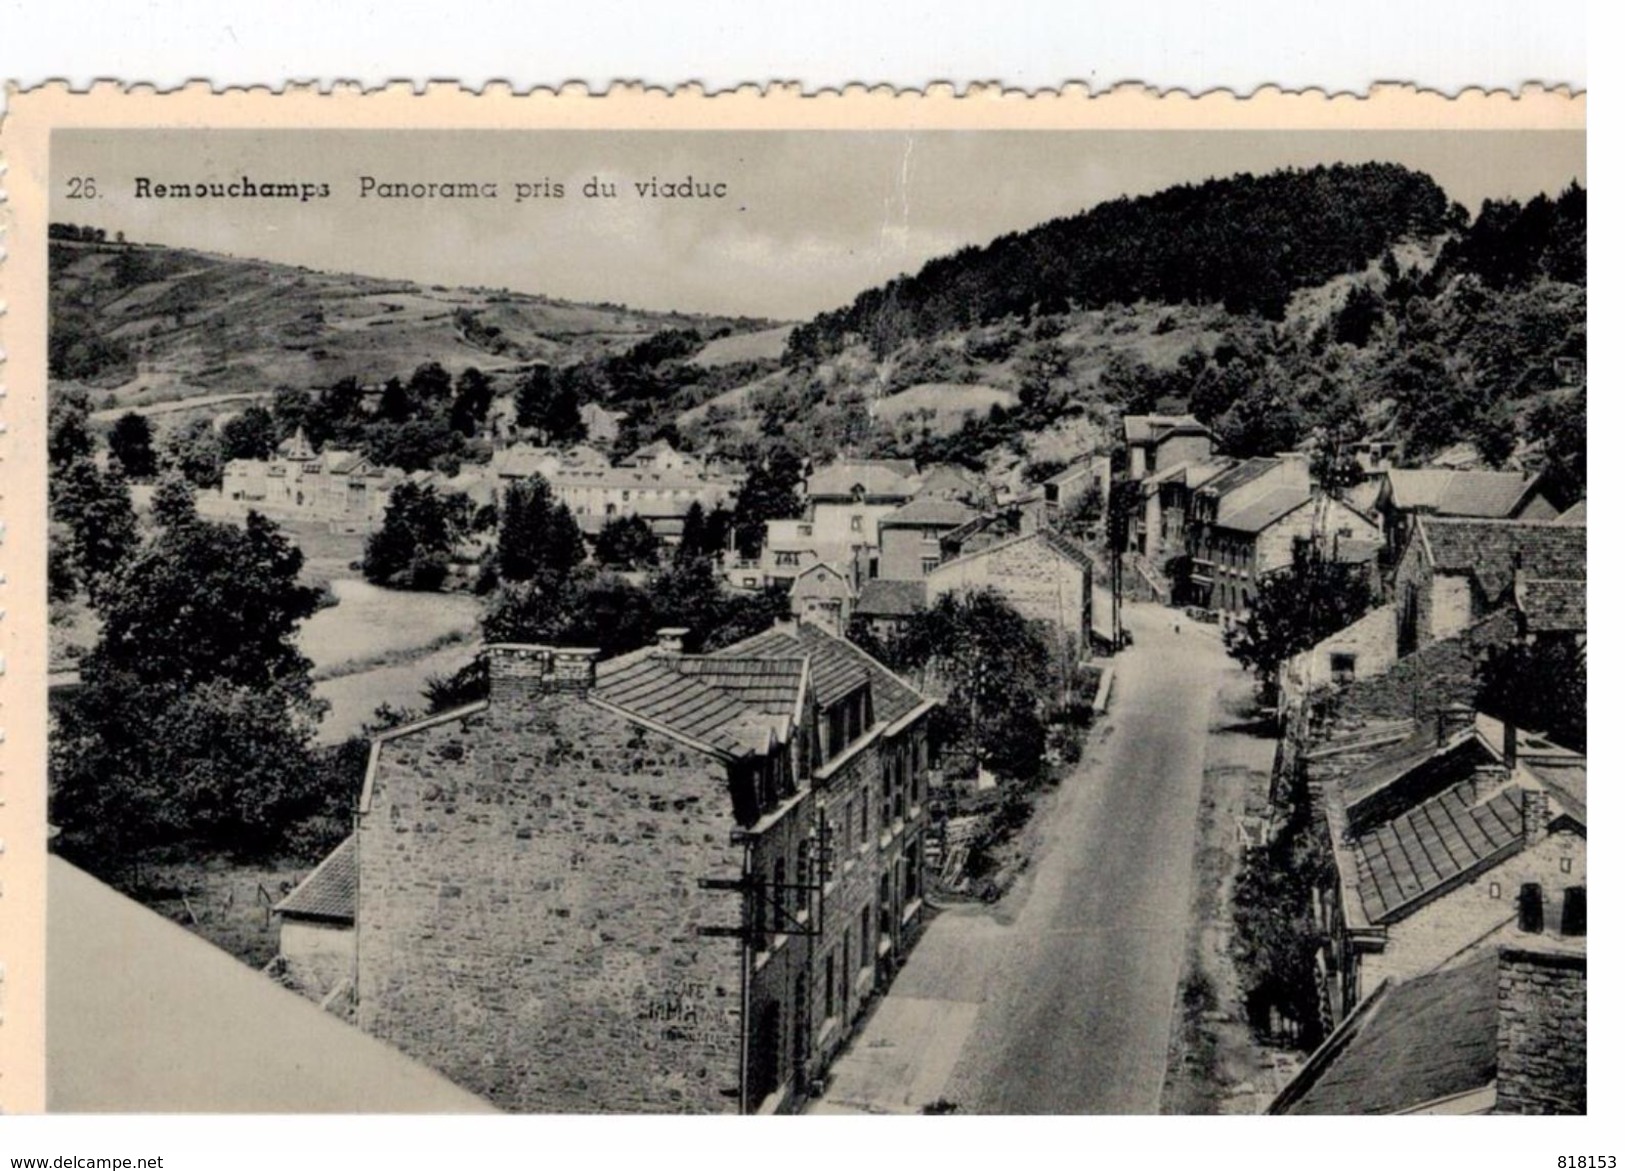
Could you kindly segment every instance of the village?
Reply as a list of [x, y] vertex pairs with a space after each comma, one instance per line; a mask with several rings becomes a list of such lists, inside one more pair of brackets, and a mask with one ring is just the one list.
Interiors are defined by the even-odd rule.
[[54, 1109], [372, 1110], [728, 1114], [1582, 1114], [1586, 1112], [1586, 570], [1584, 188], [1483, 205], [1476, 219], [1420, 170], [1362, 162], [1231, 176], [1105, 204], [964, 250], [796, 323], [359, 276], [126, 240], [99, 227], [53, 224], [49, 619], [51, 913], [53, 960]]
[[[1222, 656], [1221, 633], [1243, 630], [1263, 590], [1322, 558], [1367, 590], [1370, 606], [1349, 625], [1273, 665], [1266, 716], [1274, 760], [1248, 777], [1248, 833], [1218, 877], [1229, 884], [1242, 866], [1292, 868], [1312, 924], [1313, 959], [1289, 973], [1304, 984], [1229, 1009], [1323, 1041], [1244, 1104], [1277, 1113], [1583, 1109], [1585, 893], [1585, 755], [1480, 703], [1488, 658], [1585, 647], [1585, 502], [1559, 512], [1534, 476], [1472, 469], [1395, 467], [1382, 447], [1358, 449], [1335, 493], [1314, 478], [1304, 453], [1237, 459], [1216, 454], [1212, 432], [1188, 415], [1125, 415], [1117, 446], [1013, 494], [963, 467], [851, 458], [804, 470], [801, 514], [767, 519], [759, 554], [714, 553], [729, 589], [779, 592], [789, 612], [760, 634], [698, 654], [683, 627], [662, 628], [653, 644], [613, 656], [590, 647], [490, 642], [474, 653], [488, 674], [488, 697], [375, 733], [352, 833], [268, 909], [278, 944], [264, 975], [506, 1110], [880, 1110], [954, 1108], [943, 1057], [917, 1051], [933, 1022], [888, 1017], [886, 997], [933, 926], [1011, 888], [997, 872], [999, 793], [1031, 782], [943, 744], [944, 674], [885, 665], [909, 624], [943, 603], [992, 593], [1039, 636], [1049, 665], [1037, 706], [1052, 714], [1082, 707], [1084, 732], [1136, 698], [1147, 656]], [[682, 541], [688, 512], [736, 506], [743, 477], [656, 442], [614, 465], [595, 447], [507, 446], [478, 474], [410, 476], [347, 451], [317, 451], [299, 431], [268, 460], [228, 462], [217, 496], [198, 495], [199, 513], [299, 517], [343, 530], [375, 531], [403, 482], [462, 491], [492, 506], [515, 484], [543, 478], [591, 542], [616, 518], [641, 518], [668, 551]], [[1057, 758], [1053, 722], [1046, 765], [1063, 786], [1098, 784], [1080, 750]], [[871, 1030], [915, 1032], [888, 1042], [892, 1065], [866, 1070]], [[1402, 1084], [1383, 1073], [1402, 1051], [1413, 1055]]]

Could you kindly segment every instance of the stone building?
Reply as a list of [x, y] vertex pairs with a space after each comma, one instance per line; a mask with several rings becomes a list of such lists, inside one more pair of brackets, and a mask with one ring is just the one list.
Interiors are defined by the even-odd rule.
[[1554, 519], [1558, 514], [1542, 487], [1541, 479], [1520, 473], [1476, 470], [1461, 471], [1441, 468], [1401, 469], [1385, 469], [1379, 479], [1374, 508], [1382, 523], [1388, 564], [1392, 566], [1409, 541], [1416, 520], [1422, 516], [1538, 521]]
[[916, 499], [878, 520], [879, 560], [878, 577], [891, 580], [922, 580], [942, 562], [941, 536], [958, 528], [977, 516], [972, 509], [957, 501], [931, 498]]
[[[1402, 657], [1431, 643], [1456, 636], [1497, 609], [1517, 601], [1515, 587], [1520, 575], [1533, 581], [1583, 583], [1586, 578], [1586, 527], [1545, 522], [1423, 517], [1417, 518], [1395, 572], [1394, 597], [1397, 610], [1397, 654]], [[1573, 596], [1573, 586], [1562, 591]]]
[[943, 563], [925, 577], [925, 606], [930, 607], [943, 594], [981, 588], [997, 589], [1022, 616], [1047, 626], [1061, 653], [1060, 662], [1064, 665], [1088, 656], [1092, 621], [1093, 563], [1080, 545], [1053, 529], [1042, 529], [970, 549]]
[[1325, 919], [1324, 971], [1330, 1018], [1340, 1020], [1385, 979], [1403, 980], [1468, 958], [1498, 944], [1542, 945], [1583, 952], [1586, 927], [1586, 758], [1462, 707], [1441, 710], [1433, 726], [1399, 734], [1363, 728], [1306, 755], [1306, 779], [1330, 849], [1334, 878], [1319, 900]]
[[1125, 415], [1122, 420], [1128, 456], [1127, 478], [1136, 482], [1160, 470], [1180, 464], [1204, 462], [1212, 457], [1214, 438], [1212, 432], [1192, 415], [1175, 416], [1156, 414], [1142, 415]]
[[796, 618], [817, 623], [834, 634], [844, 635], [853, 612], [855, 595], [845, 576], [830, 566], [818, 562], [799, 572], [790, 588], [789, 601], [791, 612]]
[[920, 922], [928, 701], [844, 641], [810, 624], [787, 624], [709, 656], [683, 654], [680, 631], [663, 631], [660, 645], [602, 662], [591, 649], [490, 645], [491, 698], [379, 736], [358, 813], [357, 1023], [506, 1109], [526, 1111], [721, 1112], [784, 1110], [800, 1102], [848, 1035], [866, 998], [882, 987]]

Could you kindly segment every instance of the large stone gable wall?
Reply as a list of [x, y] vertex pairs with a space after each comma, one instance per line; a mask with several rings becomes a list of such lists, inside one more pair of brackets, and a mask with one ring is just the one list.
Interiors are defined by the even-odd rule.
[[1088, 573], [1081, 567], [1040, 540], [1022, 540], [987, 553], [967, 555], [944, 564], [927, 578], [928, 604], [945, 592], [983, 587], [997, 587], [1013, 608], [1029, 619], [1053, 623], [1074, 639], [1086, 639]]
[[526, 719], [508, 722], [495, 738], [485, 711], [382, 743], [370, 808], [360, 820], [359, 1024], [504, 1108], [528, 1111], [725, 1112], [738, 1107], [723, 1091], [737, 1087], [737, 944], [696, 936], [696, 926], [738, 923], [738, 896], [697, 889], [700, 877], [737, 877], [740, 858], [728, 841], [733, 818], [719, 762], [572, 696], [535, 700]]

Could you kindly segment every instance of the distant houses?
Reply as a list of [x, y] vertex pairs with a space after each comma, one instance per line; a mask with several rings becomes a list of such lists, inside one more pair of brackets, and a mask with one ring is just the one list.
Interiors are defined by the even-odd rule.
[[393, 489], [410, 477], [400, 469], [377, 465], [358, 452], [338, 450], [315, 451], [302, 429], [281, 444], [269, 460], [232, 460], [225, 465], [219, 499], [224, 505], [246, 511], [251, 508], [273, 517], [323, 521], [340, 526], [373, 527], [381, 521]]

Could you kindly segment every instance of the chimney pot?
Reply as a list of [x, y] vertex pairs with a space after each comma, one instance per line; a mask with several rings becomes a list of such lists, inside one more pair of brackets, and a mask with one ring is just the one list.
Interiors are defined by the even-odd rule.
[[1441, 746], [1456, 735], [1474, 726], [1476, 718], [1474, 710], [1467, 705], [1457, 703], [1436, 709], [1436, 733], [1437, 743]]
[[543, 695], [565, 692], [584, 692], [591, 689], [595, 681], [595, 661], [599, 652], [596, 648], [561, 648], [532, 644], [500, 643], [486, 645], [485, 654], [489, 670], [492, 706], [499, 710], [525, 703]]

